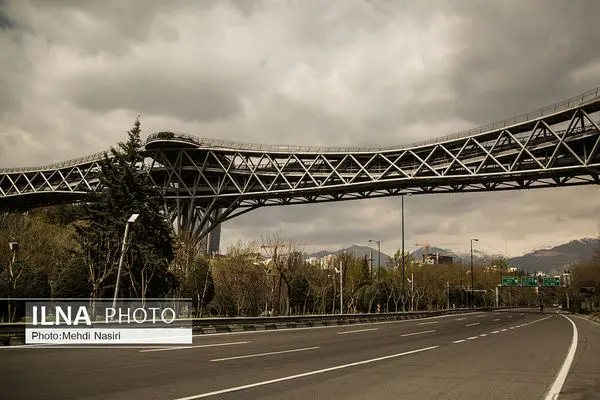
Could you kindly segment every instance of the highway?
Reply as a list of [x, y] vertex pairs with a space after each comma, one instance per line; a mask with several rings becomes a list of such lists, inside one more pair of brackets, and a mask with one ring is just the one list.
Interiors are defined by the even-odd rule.
[[545, 399], [552, 390], [561, 390], [560, 399], [600, 399], [600, 325], [576, 316], [528, 310], [475, 313], [380, 323], [313, 328], [206, 335], [195, 336], [193, 345], [174, 347], [64, 349], [51, 347], [0, 347], [0, 399], [152, 399], [187, 400], [204, 398], [221, 399]]

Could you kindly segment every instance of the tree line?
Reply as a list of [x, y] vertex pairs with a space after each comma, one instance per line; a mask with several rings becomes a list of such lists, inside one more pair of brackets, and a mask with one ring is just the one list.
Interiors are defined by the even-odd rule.
[[[113, 298], [125, 224], [132, 214], [139, 214], [127, 244], [119, 288], [120, 298], [191, 298], [198, 316], [241, 316], [411, 311], [471, 306], [494, 306], [496, 301], [496, 287], [509, 268], [504, 259], [497, 259], [474, 265], [474, 289], [470, 288], [470, 266], [461, 264], [421, 264], [409, 254], [404, 255], [404, 275], [401, 268], [402, 256], [399, 250], [380, 271], [373, 270], [367, 259], [346, 251], [337, 255], [326, 265], [307, 263], [303, 247], [280, 233], [249, 243], [236, 243], [222, 255], [210, 256], [198, 253], [198, 240], [185, 234], [175, 235], [162, 207], [164, 203], [160, 192], [151, 184], [142, 156], [141, 127], [139, 119], [128, 133], [127, 139], [101, 161], [98, 176], [102, 188], [83, 204], [39, 208], [23, 213], [0, 213], [0, 298]], [[570, 288], [542, 288], [542, 296], [532, 288], [500, 288], [499, 304], [509, 306], [536, 306], [542, 297], [547, 303], [563, 303], [567, 289], [574, 305], [579, 304], [579, 287], [595, 287], [600, 294], [600, 254], [591, 260], [573, 267]], [[23, 310], [17, 302], [0, 302], [0, 321], [16, 321], [22, 316]], [[8, 247], [6, 243], [18, 243], [18, 247]]]

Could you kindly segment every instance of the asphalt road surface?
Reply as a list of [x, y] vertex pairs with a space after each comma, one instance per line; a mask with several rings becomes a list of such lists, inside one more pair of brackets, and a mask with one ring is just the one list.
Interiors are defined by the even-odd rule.
[[0, 399], [7, 399], [239, 399], [535, 399], [551, 399], [560, 390], [559, 399], [600, 399], [600, 325], [574, 316], [524, 310], [518, 311], [485, 312], [382, 323], [273, 331], [207, 335], [195, 336], [193, 345], [179, 347], [70, 349], [46, 347], [0, 347]]

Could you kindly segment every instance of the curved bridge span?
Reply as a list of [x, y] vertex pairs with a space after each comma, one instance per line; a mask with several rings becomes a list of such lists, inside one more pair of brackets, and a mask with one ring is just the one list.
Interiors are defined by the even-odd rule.
[[[530, 113], [464, 132], [407, 146], [352, 148], [259, 145], [200, 138], [166, 132], [150, 135], [145, 144], [145, 162], [152, 181], [164, 194], [166, 208], [178, 230], [184, 230], [204, 238], [220, 223], [246, 212], [264, 206], [310, 203], [414, 194], [511, 190], [600, 183], [600, 123], [600, 92], [598, 88], [575, 97]], [[99, 162], [103, 159], [103, 152], [77, 159], [38, 167], [0, 169], [0, 208], [4, 210], [24, 209], [51, 204], [69, 203], [85, 200], [87, 194], [98, 189]]]

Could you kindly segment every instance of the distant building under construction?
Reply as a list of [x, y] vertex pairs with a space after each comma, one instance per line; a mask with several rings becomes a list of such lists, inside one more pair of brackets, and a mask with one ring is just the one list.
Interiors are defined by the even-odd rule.
[[453, 264], [453, 257], [448, 255], [442, 255], [438, 254], [427, 255], [423, 254], [422, 257], [422, 262], [425, 264]]

